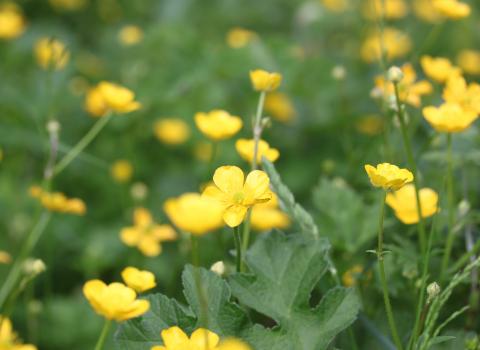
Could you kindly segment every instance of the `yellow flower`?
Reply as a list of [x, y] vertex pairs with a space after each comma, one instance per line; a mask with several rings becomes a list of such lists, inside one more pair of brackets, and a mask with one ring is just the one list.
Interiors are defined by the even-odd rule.
[[64, 43], [56, 39], [52, 38], [45, 37], [40, 39], [36, 42], [34, 50], [37, 62], [43, 69], [50, 69], [60, 70], [65, 67], [69, 60], [70, 54], [66, 47]]
[[296, 112], [293, 104], [289, 97], [285, 94], [280, 92], [273, 92], [268, 94], [267, 94], [264, 105], [265, 111], [271, 115], [275, 119], [282, 122], [288, 122], [294, 119], [296, 115]]
[[196, 158], [200, 160], [205, 162], [209, 162], [210, 161], [212, 157], [213, 147], [212, 143], [211, 143], [207, 141], [200, 141], [195, 144], [194, 150], [194, 154]]
[[355, 124], [357, 131], [363, 134], [372, 136], [377, 135], [381, 133], [384, 127], [384, 122], [382, 118], [376, 115], [368, 115], [370, 116], [365, 116], [359, 119], [357, 123]]
[[127, 286], [135, 290], [136, 292], [141, 293], [150, 289], [154, 288], [156, 285], [155, 278], [154, 274], [149, 271], [144, 270], [140, 270], [136, 268], [132, 267], [127, 267], [121, 272], [122, 278]]
[[142, 41], [143, 37], [143, 31], [140, 27], [133, 25], [128, 25], [123, 27], [122, 27], [118, 34], [118, 39], [122, 45], [127, 46], [131, 46], [136, 44]]
[[135, 209], [133, 218], [134, 226], [128, 227], [122, 229], [120, 235], [122, 242], [128, 246], [137, 247], [145, 256], [152, 257], [159, 255], [162, 249], [161, 242], [166, 241], [171, 241], [176, 240], [177, 234], [170, 225], [159, 225], [154, 222], [150, 213], [147, 209], [142, 208]]
[[[417, 81], [417, 77], [412, 65], [408, 63], [402, 66], [403, 78], [398, 84], [400, 100], [415, 107], [420, 107], [421, 103], [421, 96], [432, 93], [433, 89], [432, 85], [426, 80]], [[380, 90], [383, 94], [385, 99], [389, 99], [389, 97], [394, 95], [394, 87], [393, 83], [389, 81], [385, 82], [385, 78], [382, 76], [378, 76], [375, 81], [376, 88]]]
[[161, 335], [164, 345], [165, 346], [155, 346], [150, 349], [153, 350], [216, 350], [220, 340], [218, 335], [206, 329], [202, 328], [195, 330], [189, 339], [186, 333], [178, 327], [174, 326], [167, 329], [162, 330]]
[[256, 36], [255, 32], [242, 28], [238, 27], [234, 27], [228, 31], [226, 37], [226, 41], [229, 47], [237, 49], [238, 48], [242, 48], [248, 45]]
[[362, 265], [356, 264], [346, 271], [344, 273], [342, 276], [342, 281], [344, 286], [349, 287], [351, 287], [356, 286], [361, 279], [364, 272], [364, 269]]
[[478, 115], [471, 110], [462, 108], [459, 104], [453, 103], [444, 103], [439, 108], [432, 106], [425, 107], [423, 110], [423, 114], [425, 118], [436, 131], [443, 132], [449, 132], [451, 133], [460, 132], [466, 129], [477, 119]]
[[186, 142], [190, 136], [190, 128], [186, 122], [179, 118], [165, 118], [156, 121], [154, 125], [154, 133], [158, 140], [166, 144], [171, 145], [177, 145], [182, 144]]
[[203, 134], [212, 140], [217, 141], [227, 139], [234, 135], [243, 127], [243, 123], [240, 117], [230, 115], [227, 111], [221, 110], [213, 110], [207, 113], [201, 112], [196, 113], [194, 118], [197, 127]]
[[0, 264], [9, 264], [11, 261], [11, 256], [8, 252], [4, 251], [0, 251]]
[[470, 15], [471, 9], [469, 5], [465, 3], [460, 2], [457, 0], [432, 0], [434, 8], [442, 15], [448, 18], [455, 20], [461, 19], [466, 17]]
[[445, 83], [451, 75], [458, 75], [462, 72], [459, 68], [454, 66], [448, 59], [439, 57], [440, 58], [434, 58], [430, 56], [422, 56], [420, 61], [423, 70], [427, 76], [436, 81], [440, 83]]
[[349, 0], [320, 0], [320, 1], [325, 8], [333, 12], [342, 12], [346, 11], [349, 7], [351, 5]]
[[470, 50], [462, 50], [459, 54], [457, 58], [457, 62], [460, 67], [465, 73], [473, 75], [480, 75], [480, 51]]
[[369, 63], [380, 60], [383, 46], [384, 53], [387, 60], [403, 57], [411, 50], [412, 44], [408, 35], [394, 28], [386, 27], [383, 32], [383, 38], [379, 31], [375, 31], [369, 34], [369, 35], [364, 41], [361, 47], [361, 55], [362, 59]]
[[228, 226], [235, 227], [241, 224], [245, 217], [248, 209], [256, 204], [266, 202], [271, 199], [272, 194], [269, 188], [269, 180], [268, 175], [264, 172], [259, 170], [255, 170], [249, 173], [244, 182], [244, 174], [242, 170], [235, 166], [222, 166], [217, 169], [214, 174], [213, 179], [215, 185], [210, 185], [203, 191], [203, 196], [221, 204], [223, 208], [223, 219]]
[[447, 83], [443, 92], [443, 96], [444, 100], [448, 103], [458, 104], [465, 110], [474, 112], [476, 114], [480, 114], [480, 85], [476, 83], [471, 83], [467, 85], [466, 81], [462, 76], [458, 75], [451, 75], [447, 81]]
[[[242, 139], [237, 140], [235, 144], [236, 149], [242, 159], [246, 160], [247, 162], [252, 163], [254, 155], [254, 143], [255, 143], [253, 139]], [[257, 152], [256, 162], [261, 163], [263, 157], [267, 158], [269, 161], [274, 162], [278, 159], [279, 155], [280, 155], [278, 150], [274, 148], [270, 148], [269, 144], [263, 140], [259, 140]]]
[[135, 101], [135, 96], [132, 91], [122, 86], [110, 82], [102, 81], [96, 86], [90, 89], [87, 93], [85, 103], [85, 108], [93, 117], [101, 117], [105, 115], [109, 112], [124, 113], [128, 113], [139, 109], [142, 105], [137, 101]]
[[419, 18], [427, 22], [432, 23], [437, 23], [441, 21], [442, 17], [438, 11], [437, 11], [433, 5], [432, 0], [415, 0], [412, 4], [415, 15]]
[[408, 6], [404, 0], [368, 0], [364, 3], [363, 10], [363, 15], [368, 19], [374, 20], [379, 18], [394, 19], [398, 19], [402, 18], [406, 16], [408, 12]]
[[[387, 194], [386, 203], [393, 209], [396, 216], [399, 220], [405, 224], [413, 224], [418, 223], [419, 219], [417, 209], [417, 204], [415, 191], [415, 187], [411, 184], [408, 184], [398, 190]], [[423, 188], [419, 190], [419, 197], [421, 205], [421, 214], [422, 218], [430, 217], [438, 211], [438, 194], [433, 190], [429, 188]]]
[[83, 288], [84, 295], [91, 305], [95, 312], [109, 320], [123, 321], [140, 316], [149, 310], [150, 306], [149, 301], [137, 299], [136, 293], [133, 289], [126, 286], [124, 284], [115, 282], [107, 285], [100, 280], [91, 280], [86, 282]]
[[413, 174], [407, 169], [402, 169], [395, 165], [387, 163], [382, 163], [374, 167], [370, 165], [365, 165], [365, 169], [373, 186], [377, 187], [381, 187], [385, 190], [397, 190], [404, 186], [404, 185], [413, 181]]
[[18, 337], [16, 333], [14, 332], [12, 324], [9, 318], [5, 318], [0, 315], [0, 350], [36, 350], [37, 348], [33, 345], [28, 344], [24, 344]]
[[133, 173], [133, 167], [129, 161], [125, 160], [116, 160], [111, 167], [111, 174], [115, 181], [122, 183], [128, 182], [131, 178]]
[[253, 229], [259, 231], [267, 231], [273, 229], [284, 229], [290, 227], [290, 220], [288, 216], [283, 212], [279, 209], [278, 198], [276, 194], [272, 193], [272, 197], [270, 201], [262, 203], [255, 205], [252, 209], [251, 220], [251, 224]]
[[278, 73], [265, 71], [265, 70], [258, 69], [256, 70], [250, 71], [250, 79], [254, 90], [268, 92], [273, 91], [277, 89], [281, 83], [282, 79], [282, 75]]
[[235, 339], [231, 338], [233, 339], [227, 339], [221, 342], [217, 349], [215, 350], [252, 350], [247, 344], [239, 340]]
[[209, 201], [204, 198], [198, 193], [186, 193], [176, 198], [171, 198], [166, 201], [164, 205], [164, 211], [175, 226], [184, 231], [196, 235], [202, 235], [214, 231], [223, 226], [223, 221], [222, 216], [223, 212], [223, 208], [219, 203]]
[[7, 2], [0, 5], [0, 39], [4, 39], [9, 40], [14, 39], [20, 36], [25, 30], [26, 26], [24, 17], [21, 8], [16, 4], [12, 2]]
[[77, 198], [67, 198], [63, 193], [59, 192], [49, 192], [43, 191], [42, 187], [36, 186], [32, 186], [29, 190], [31, 196], [39, 200], [43, 207], [51, 211], [64, 213], [78, 215], [84, 215], [86, 212], [86, 205], [81, 199]]
[[77, 11], [82, 9], [87, 5], [88, 1], [89, 0], [49, 0], [51, 6], [60, 11]]

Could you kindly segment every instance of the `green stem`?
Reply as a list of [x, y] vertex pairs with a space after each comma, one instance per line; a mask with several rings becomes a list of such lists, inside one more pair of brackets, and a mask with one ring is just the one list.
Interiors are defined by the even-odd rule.
[[199, 244], [199, 238], [190, 233], [191, 240], [192, 254], [192, 264], [196, 267], [194, 270], [194, 277], [195, 285], [197, 292], [200, 304], [200, 313], [198, 321], [200, 326], [204, 328], [208, 328], [208, 301], [203, 287], [202, 282], [200, 267]]
[[464, 253], [453, 265], [448, 271], [450, 273], [454, 273], [464, 266], [469, 260], [471, 257], [480, 251], [480, 239], [475, 242], [475, 243], [472, 248], [472, 249]]
[[385, 273], [383, 250], [383, 227], [385, 208], [385, 201], [387, 192], [384, 190], [382, 198], [379, 223], [378, 242], [377, 256], [378, 260], [383, 295], [387, 317], [392, 337], [397, 347], [397, 350], [403, 350], [403, 347], [399, 337], [393, 313], [389, 296], [388, 286]]
[[53, 174], [57, 175], [67, 167], [94, 139], [111, 119], [113, 114], [109, 114], [101, 117], [76, 145], [60, 160], [53, 170]]
[[449, 262], [455, 236], [454, 225], [455, 221], [454, 210], [453, 171], [452, 143], [452, 137], [451, 133], [447, 133], [447, 186], [448, 208], [448, 234], [443, 257], [440, 278], [440, 280], [443, 280], [446, 270], [448, 267]]
[[261, 137], [262, 131], [261, 120], [266, 94], [263, 90], [260, 94], [259, 100], [257, 108], [255, 120], [253, 128], [254, 148], [252, 163], [252, 170], [256, 170], [258, 167], [257, 156], [258, 158], [258, 145]]
[[103, 327], [102, 331], [95, 347], [95, 350], [102, 350], [110, 329], [111, 328], [112, 320], [105, 320], [105, 323]]
[[196, 266], [194, 267], [199, 267], [200, 265], [200, 260], [198, 246], [199, 245], [197, 237], [192, 234], [190, 234], [191, 242], [191, 253], [192, 265]]
[[239, 272], [243, 272], [242, 251], [240, 236], [240, 231], [239, 226], [237, 226], [233, 228], [235, 246], [236, 248], [236, 271]]
[[252, 208], [250, 208], [247, 213], [246, 218], [244, 222], [243, 229], [243, 234], [242, 239], [243, 237], [242, 245], [242, 249], [245, 253], [248, 249], [249, 244], [251, 229], [251, 222]]

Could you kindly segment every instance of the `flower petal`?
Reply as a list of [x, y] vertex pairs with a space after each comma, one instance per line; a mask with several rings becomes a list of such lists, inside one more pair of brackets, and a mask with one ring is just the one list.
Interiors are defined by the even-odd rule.
[[212, 349], [216, 347], [218, 345], [219, 341], [219, 336], [213, 332], [203, 328], [199, 328], [193, 332], [190, 338], [190, 342], [194, 345], [200, 349], [206, 348], [205, 345], [208, 344], [208, 349]]
[[244, 191], [246, 198], [247, 204], [254, 204], [260, 201], [260, 202], [269, 200], [271, 197], [271, 193], [269, 187], [270, 181], [267, 174], [263, 171], [258, 170], [254, 170], [248, 174], [245, 184]]
[[173, 348], [178, 347], [182, 345], [185, 345], [189, 341], [188, 337], [179, 327], [175, 326], [162, 330], [161, 335], [162, 339], [164, 343], [167, 348]]
[[241, 223], [244, 219], [247, 212], [247, 207], [239, 205], [235, 205], [228, 208], [226, 210], [223, 215], [223, 219], [227, 225], [231, 227], [235, 227], [241, 224]]
[[228, 194], [242, 191], [243, 187], [244, 179], [244, 174], [242, 170], [238, 167], [234, 166], [222, 166], [217, 169], [214, 174], [213, 179], [214, 182], [221, 191]]

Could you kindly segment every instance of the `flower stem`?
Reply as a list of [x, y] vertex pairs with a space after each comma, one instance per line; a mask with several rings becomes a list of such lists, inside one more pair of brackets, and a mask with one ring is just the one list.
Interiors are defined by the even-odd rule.
[[243, 272], [242, 251], [240, 236], [240, 231], [239, 226], [237, 226], [233, 228], [235, 246], [236, 248], [236, 271], [239, 272]]
[[95, 350], [102, 350], [108, 334], [111, 327], [112, 321], [107, 319], [104, 324], [102, 331], [95, 347]]
[[446, 270], [448, 267], [449, 262], [454, 239], [455, 237], [454, 225], [455, 221], [454, 212], [454, 202], [453, 179], [453, 168], [452, 145], [452, 137], [451, 133], [447, 133], [447, 186], [448, 208], [448, 234], [443, 257], [440, 278], [440, 280], [443, 280]]
[[199, 267], [200, 265], [200, 260], [198, 247], [199, 245], [197, 237], [192, 234], [190, 234], [191, 242], [191, 253], [192, 265], [196, 266], [194, 267]]
[[261, 136], [263, 129], [261, 123], [262, 114], [266, 95], [266, 91], [262, 91], [260, 94], [259, 100], [257, 108], [256, 115], [253, 127], [254, 149], [253, 153], [252, 166], [252, 170], [256, 170], [258, 168], [258, 164], [257, 160], [258, 156], [258, 146]]
[[113, 114], [110, 113], [100, 118], [93, 126], [75, 146], [63, 157], [53, 169], [53, 175], [58, 175], [62, 171], [83, 151], [93, 140], [111, 119]]
[[387, 317], [392, 337], [397, 347], [397, 350], [403, 350], [402, 344], [400, 340], [394, 318], [389, 296], [388, 285], [386, 280], [384, 263], [383, 242], [383, 227], [385, 208], [385, 201], [387, 192], [384, 190], [382, 198], [379, 223], [378, 242], [377, 257], [378, 261], [383, 294]]
[[190, 233], [191, 241], [192, 264], [196, 267], [194, 270], [194, 274], [195, 286], [197, 290], [200, 307], [200, 313], [198, 321], [200, 325], [205, 328], [208, 328], [208, 301], [202, 284], [202, 280], [200, 267], [199, 244], [199, 238]]

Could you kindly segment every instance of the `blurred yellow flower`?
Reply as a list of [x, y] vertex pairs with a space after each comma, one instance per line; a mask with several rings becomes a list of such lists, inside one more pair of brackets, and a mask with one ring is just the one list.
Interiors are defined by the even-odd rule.
[[59, 192], [48, 192], [44, 191], [41, 187], [37, 186], [31, 186], [29, 190], [31, 196], [39, 200], [42, 206], [51, 211], [70, 214], [77, 215], [84, 215], [86, 212], [86, 205], [81, 199], [77, 198], [67, 198], [63, 193]]
[[448, 103], [457, 104], [467, 111], [473, 111], [477, 116], [480, 112], [480, 85], [476, 83], [467, 84], [465, 80], [462, 76], [458, 75], [451, 75], [447, 81], [446, 85], [443, 92], [443, 96], [444, 100]]
[[0, 251], [0, 264], [9, 264], [11, 261], [11, 256], [8, 252], [4, 251]]
[[153, 350], [218, 350], [217, 347], [220, 339], [218, 335], [204, 328], [199, 328], [194, 331], [189, 339], [186, 333], [177, 326], [174, 326], [161, 331], [161, 335], [164, 346], [155, 346], [150, 349]]
[[173, 224], [183, 231], [196, 235], [202, 235], [214, 231], [223, 226], [223, 218], [222, 220], [223, 206], [215, 202], [211, 202], [204, 198], [198, 193], [186, 193], [176, 198], [169, 198], [164, 204], [164, 210]]
[[412, 44], [408, 35], [401, 31], [387, 26], [383, 31], [383, 35], [378, 31], [371, 32], [362, 44], [360, 53], [363, 60], [370, 63], [380, 60], [382, 53], [382, 46], [383, 48], [384, 54], [387, 60], [391, 60], [396, 58], [400, 58], [406, 55], [411, 50]]
[[14, 332], [12, 324], [9, 318], [6, 318], [0, 315], [0, 350], [36, 350], [37, 348], [33, 345], [28, 344], [24, 344], [18, 337], [16, 333]]
[[375, 115], [369, 115], [360, 118], [355, 124], [357, 131], [363, 134], [367, 135], [372, 136], [380, 134], [383, 130], [384, 126], [384, 122], [381, 116]]
[[196, 158], [200, 160], [205, 162], [209, 162], [211, 160], [213, 152], [213, 146], [211, 142], [205, 141], [200, 141], [195, 144], [194, 150], [194, 154]]
[[350, 6], [350, 0], [320, 0], [320, 1], [325, 8], [333, 12], [343, 12], [347, 10]]
[[242, 128], [243, 124], [242, 119], [236, 116], [230, 115], [227, 111], [221, 110], [213, 110], [207, 113], [201, 112], [196, 113], [194, 117], [196, 125], [203, 134], [212, 140], [217, 141], [227, 139], [234, 135]]
[[126, 267], [121, 273], [122, 278], [126, 285], [131, 288], [135, 290], [137, 293], [141, 293], [153, 288], [156, 286], [155, 277], [153, 273], [149, 271], [144, 270], [140, 270], [134, 267]]
[[137, 44], [142, 41], [144, 35], [143, 30], [139, 27], [135, 25], [128, 25], [121, 28], [118, 34], [118, 39], [121, 44], [125, 46], [131, 46]]
[[281, 211], [279, 207], [278, 198], [276, 194], [272, 192], [272, 198], [268, 202], [262, 203], [255, 205], [252, 209], [251, 220], [251, 224], [253, 229], [259, 231], [266, 231], [274, 229], [284, 229], [290, 227], [290, 221], [289, 217], [285, 213]]
[[423, 70], [428, 77], [440, 83], [445, 83], [451, 75], [460, 75], [461, 73], [460, 68], [456, 67], [451, 63], [449, 59], [440, 57], [436, 58], [429, 56], [422, 56], [420, 60], [421, 65]]
[[480, 75], [480, 51], [470, 50], [462, 50], [457, 57], [457, 62], [460, 67], [465, 73], [473, 75]]
[[[403, 77], [398, 84], [400, 100], [413, 106], [418, 108], [421, 104], [421, 96], [430, 94], [433, 90], [432, 84], [425, 80], [417, 81], [417, 76], [411, 64], [407, 63], [402, 66]], [[394, 87], [393, 83], [389, 81], [385, 82], [384, 76], [378, 76], [375, 81], [376, 88], [380, 90], [383, 94], [385, 99], [389, 99], [389, 97], [394, 95]]]
[[448, 18], [455, 20], [461, 19], [466, 17], [470, 15], [471, 9], [469, 5], [465, 3], [461, 2], [457, 0], [432, 0], [434, 8], [442, 15]]
[[[254, 147], [255, 143], [254, 139], [245, 139], [241, 138], [236, 141], [235, 146], [236, 149], [241, 158], [252, 164], [254, 156]], [[278, 158], [280, 154], [278, 150], [274, 148], [271, 148], [267, 142], [263, 140], [259, 140], [256, 160], [257, 164], [261, 163], [263, 157], [267, 158], [271, 162], [275, 162]]]
[[269, 72], [261, 69], [257, 69], [250, 72], [250, 79], [254, 90], [268, 92], [276, 90], [280, 86], [282, 79], [282, 75], [278, 73], [274, 72]]
[[88, 0], [49, 0], [51, 6], [60, 11], [77, 11], [82, 9], [85, 8], [88, 3]]
[[179, 118], [164, 118], [156, 121], [154, 125], [154, 133], [158, 140], [165, 144], [170, 145], [178, 145], [182, 144], [186, 142], [190, 136], [190, 128], [187, 123], [183, 120]]
[[375, 167], [371, 165], [365, 165], [365, 170], [368, 175], [372, 185], [375, 187], [381, 187], [385, 190], [397, 190], [404, 186], [404, 185], [413, 181], [413, 174], [407, 169], [399, 168], [398, 166], [387, 163], [381, 163]]
[[[410, 184], [407, 184], [400, 189], [391, 193], [388, 193], [386, 199], [386, 204], [390, 206], [393, 209], [396, 216], [399, 220], [405, 224], [413, 224], [418, 223], [419, 219], [417, 208], [416, 194], [414, 185]], [[419, 196], [421, 207], [421, 214], [422, 218], [430, 217], [438, 211], [438, 194], [433, 190], [429, 188], [423, 188], [419, 190]]]
[[114, 162], [111, 167], [110, 171], [112, 176], [115, 181], [119, 183], [123, 183], [127, 182], [131, 179], [133, 172], [133, 167], [131, 163], [127, 160], [122, 159]]
[[9, 40], [14, 39], [20, 36], [26, 29], [26, 25], [24, 17], [21, 8], [16, 4], [12, 2], [6, 2], [0, 5], [0, 39], [4, 39]]
[[132, 91], [120, 85], [109, 82], [103, 81], [89, 90], [87, 93], [85, 101], [85, 108], [93, 117], [101, 117], [110, 112], [123, 113], [128, 113], [139, 109], [142, 105], [137, 101], [135, 101], [135, 96]]
[[133, 289], [126, 286], [124, 284], [115, 282], [107, 285], [100, 280], [91, 280], [86, 282], [83, 288], [84, 295], [89, 302], [96, 313], [109, 320], [123, 321], [140, 316], [149, 310], [150, 304], [148, 300], [143, 300], [137, 299], [137, 294]]
[[[356, 264], [346, 271], [344, 273], [342, 276], [342, 281], [344, 286], [347, 287], [353, 287], [357, 285], [360, 280], [362, 280], [364, 272], [364, 268], [361, 264]], [[367, 278], [372, 276], [366, 276]]]
[[44, 37], [36, 41], [34, 50], [36, 59], [38, 64], [44, 69], [51, 69], [60, 70], [64, 68], [68, 62], [70, 57], [70, 53], [66, 47], [64, 43], [57, 39], [46, 37]]
[[120, 235], [122, 242], [128, 246], [137, 247], [145, 256], [152, 257], [157, 256], [162, 252], [161, 242], [166, 241], [172, 241], [177, 239], [177, 235], [173, 228], [169, 225], [159, 225], [154, 222], [150, 212], [144, 208], [136, 208], [133, 216], [134, 226], [128, 227], [122, 229]]
[[470, 109], [461, 108], [463, 107], [456, 103], [443, 103], [440, 107], [428, 106], [423, 109], [423, 115], [433, 128], [439, 132], [445, 132], [454, 133], [463, 131], [469, 127], [478, 117], [476, 113]]
[[437, 11], [433, 5], [432, 0], [414, 0], [412, 4], [415, 15], [419, 18], [429, 23], [437, 23], [441, 21], [442, 17], [438, 11]]
[[289, 97], [285, 94], [281, 92], [273, 92], [268, 94], [267, 94], [264, 105], [265, 111], [269, 114], [275, 119], [282, 122], [288, 122], [294, 119], [296, 115], [296, 112], [293, 104]]
[[408, 13], [408, 8], [407, 3], [403, 0], [368, 0], [364, 2], [363, 9], [363, 15], [368, 19], [374, 20], [382, 18], [391, 19], [399, 19], [405, 17]]
[[226, 37], [226, 41], [229, 47], [237, 49], [247, 46], [250, 42], [256, 38], [256, 33], [252, 31], [239, 27], [234, 27], [228, 31]]
[[269, 201], [272, 195], [269, 189], [269, 180], [268, 176], [265, 172], [258, 170], [251, 171], [245, 180], [243, 171], [239, 168], [235, 166], [222, 166], [216, 170], [213, 177], [214, 185], [207, 186], [202, 195], [203, 196], [217, 202], [223, 206], [223, 219], [228, 226], [235, 227], [241, 224], [245, 217], [248, 209], [257, 204]]

